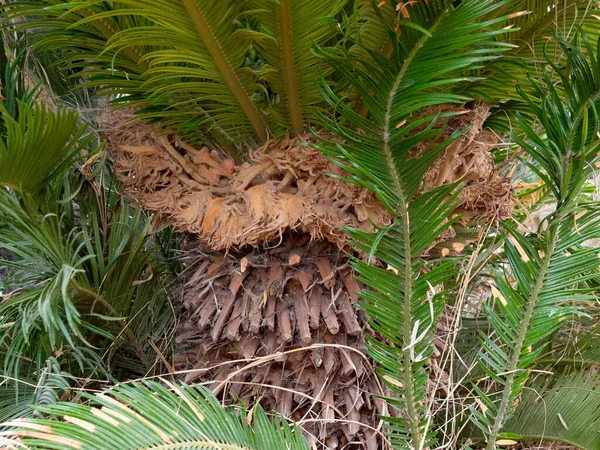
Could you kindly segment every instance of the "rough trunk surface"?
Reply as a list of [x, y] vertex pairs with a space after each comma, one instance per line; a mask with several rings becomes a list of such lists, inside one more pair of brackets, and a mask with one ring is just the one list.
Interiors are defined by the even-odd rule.
[[377, 415], [386, 414], [384, 403], [372, 394], [381, 395], [382, 390], [363, 351], [364, 347], [363, 334], [366, 324], [356, 305], [360, 288], [349, 269], [347, 256], [333, 244], [325, 242], [310, 243], [306, 235], [286, 235], [283, 244], [277, 248], [225, 255], [221, 252], [203, 253], [196, 249], [185, 254], [189, 269], [181, 287], [184, 309], [178, 342], [179, 353], [176, 359], [176, 369], [185, 371], [185, 381], [208, 383], [215, 392], [232, 402], [241, 401], [250, 406], [258, 399], [267, 410], [274, 410], [297, 421], [310, 441], [330, 449], [379, 449], [381, 442], [375, 429], [378, 423]]

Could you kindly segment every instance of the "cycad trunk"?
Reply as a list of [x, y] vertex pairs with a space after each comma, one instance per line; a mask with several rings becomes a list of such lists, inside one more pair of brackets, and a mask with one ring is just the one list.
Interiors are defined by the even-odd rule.
[[[179, 230], [194, 234], [184, 255], [187, 269], [182, 276], [179, 291], [183, 303], [175, 369], [188, 371], [182, 375], [187, 381], [206, 382], [228, 401], [242, 401], [249, 405], [256, 401], [297, 421], [311, 440], [327, 448], [381, 448], [378, 415], [394, 414], [380, 398], [382, 389], [363, 350], [366, 322], [357, 305], [359, 286], [348, 267], [345, 240], [338, 226], [347, 225], [367, 230], [390, 223], [387, 212], [370, 192], [328, 175], [343, 173], [300, 139], [274, 142], [250, 153], [249, 161], [238, 166], [214, 150], [193, 148], [173, 138], [156, 138], [149, 127], [124, 121], [123, 114], [108, 113], [100, 121], [108, 135], [115, 168], [130, 196], [139, 198], [143, 206], [155, 213], [156, 221], [174, 224]], [[478, 105], [453, 119], [447, 133], [472, 124], [472, 128], [436, 162], [426, 177], [427, 185], [441, 185], [465, 177], [468, 184], [461, 200], [465, 220], [505, 217], [510, 210], [509, 182], [495, 171], [488, 149], [496, 143], [495, 137], [482, 129], [489, 108]], [[447, 242], [429, 250], [434, 254], [460, 250], [465, 242]]]
[[[306, 236], [287, 234], [279, 247], [225, 255], [221, 252], [204, 253], [196, 249], [186, 253], [189, 270], [182, 287], [185, 309], [182, 319], [177, 369], [193, 369], [185, 375], [186, 381], [210, 382], [214, 391], [232, 401], [241, 400], [249, 406], [259, 398], [263, 405], [297, 421], [315, 442], [323, 442], [326, 448], [379, 448], [375, 432], [358, 424], [377, 424], [376, 414], [386, 414], [384, 403], [370, 395], [382, 393], [368, 361], [362, 353], [364, 321], [362, 315], [356, 308], [358, 286], [347, 266], [347, 256], [333, 245], [326, 242], [310, 243]], [[361, 442], [357, 447], [347, 446], [349, 442]]]

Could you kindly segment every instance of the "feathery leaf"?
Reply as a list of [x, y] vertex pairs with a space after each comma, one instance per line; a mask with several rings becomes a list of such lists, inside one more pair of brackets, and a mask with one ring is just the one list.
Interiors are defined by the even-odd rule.
[[[527, 138], [516, 140], [531, 158], [526, 164], [539, 175], [552, 192], [557, 203], [556, 210], [548, 219], [548, 225], [538, 238], [527, 238], [509, 224], [503, 225], [509, 237], [504, 247], [510, 264], [510, 273], [496, 278], [498, 293], [495, 309], [488, 308], [488, 317], [498, 339], [498, 343], [490, 336], [482, 336], [482, 358], [485, 362], [487, 373], [502, 385], [499, 404], [492, 402], [489, 395], [480, 392], [480, 400], [490, 405], [485, 415], [472, 410], [475, 422], [486, 435], [488, 450], [492, 450], [507, 419], [513, 414], [516, 403], [530, 374], [529, 369], [544, 350], [549, 336], [557, 330], [566, 318], [579, 312], [578, 306], [571, 304], [573, 300], [593, 300], [594, 288], [585, 282], [593, 277], [597, 279], [600, 261], [595, 250], [581, 246], [586, 240], [600, 236], [600, 212], [596, 205], [578, 204], [578, 199], [586, 180], [593, 170], [600, 141], [597, 134], [598, 118], [596, 107], [599, 96], [600, 66], [597, 57], [585, 35], [575, 37], [575, 45], [559, 40], [559, 44], [565, 51], [566, 66], [563, 70], [547, 58], [555, 76], [544, 70], [544, 85], [533, 82], [535, 97], [520, 89], [521, 95], [529, 104], [542, 128], [541, 132], [532, 128], [527, 119], [521, 117], [517, 121]], [[556, 81], [560, 81], [567, 97], [564, 102], [559, 94]], [[587, 56], [577, 45], [581, 37]], [[516, 286], [509, 278], [516, 277]], [[577, 219], [577, 228], [571, 226]]]
[[[390, 56], [363, 46], [370, 58], [353, 59], [339, 50], [323, 51], [325, 57], [337, 71], [360, 95], [368, 114], [367, 120], [325, 84], [322, 90], [336, 116], [321, 118], [342, 142], [325, 142], [318, 147], [349, 174], [346, 180], [372, 189], [395, 219], [391, 226], [373, 233], [350, 229], [346, 230], [356, 248], [370, 254], [391, 270], [386, 270], [358, 260], [353, 264], [361, 279], [370, 289], [363, 292], [364, 306], [374, 330], [385, 338], [384, 342], [369, 338], [368, 352], [378, 364], [378, 371], [388, 386], [398, 396], [387, 400], [401, 412], [399, 418], [386, 418], [392, 448], [428, 448], [436, 443], [427, 398], [428, 371], [425, 365], [432, 353], [432, 339], [443, 303], [443, 293], [439, 288], [454, 272], [452, 261], [431, 266], [420, 257], [454, 221], [450, 216], [455, 209], [458, 184], [451, 184], [421, 193], [423, 176], [432, 163], [461, 132], [455, 133], [447, 139], [441, 138], [448, 113], [424, 113], [425, 108], [448, 103], [462, 104], [468, 99], [451, 93], [449, 88], [462, 80], [465, 72], [492, 58], [507, 47], [492, 38], [501, 31], [493, 31], [494, 21], [483, 22], [485, 17], [500, 6], [496, 1], [463, 1], [457, 7], [450, 1], [417, 2], [410, 9], [411, 22], [401, 22], [402, 33], [397, 34], [393, 28], [387, 29], [392, 51]], [[418, 153], [417, 147], [426, 141], [428, 150]]]
[[264, 79], [268, 81], [270, 87], [278, 98], [273, 106], [277, 121], [286, 129], [290, 129], [293, 134], [301, 134], [304, 130], [305, 123], [315, 120], [315, 107], [323, 101], [318, 89], [319, 76], [326, 76], [331, 71], [329, 66], [311, 50], [314, 45], [323, 45], [338, 33], [337, 22], [331, 20], [341, 9], [345, 1], [339, 0], [325, 2], [317, 0], [302, 1], [284, 0], [260, 0], [254, 2], [261, 30], [265, 34], [264, 38], [257, 40], [257, 44], [268, 65], [262, 70]]
[[[142, 383], [120, 384], [110, 390], [94, 395], [83, 393], [89, 404], [59, 403], [37, 407], [40, 412], [63, 420], [33, 419], [3, 423], [0, 435], [6, 445], [9, 439], [18, 439], [30, 449], [68, 449], [95, 450], [105, 449], [107, 443], [124, 450], [134, 450], [148, 448], [180, 448], [204, 450], [217, 449], [244, 450], [308, 450], [308, 446], [298, 429], [292, 429], [281, 418], [270, 421], [261, 407], [257, 405], [253, 411], [252, 418], [241, 416], [232, 408], [225, 409], [214, 395], [206, 387], [175, 384], [165, 381], [168, 388], [156, 382], [146, 381]], [[255, 427], [248, 425], [251, 420]]]

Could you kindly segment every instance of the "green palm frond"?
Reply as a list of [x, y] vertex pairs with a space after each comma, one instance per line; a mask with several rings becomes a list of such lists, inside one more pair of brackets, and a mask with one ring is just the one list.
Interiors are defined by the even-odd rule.
[[268, 130], [265, 117], [254, 101], [254, 94], [260, 90], [254, 73], [245, 64], [249, 46], [260, 34], [240, 25], [248, 2], [228, 1], [198, 2], [191, 0], [176, 3], [135, 0], [127, 0], [111, 3], [90, 0], [82, 3], [50, 0], [42, 2], [14, 2], [7, 6], [8, 21], [27, 16], [30, 21], [17, 23], [16, 28], [26, 28], [40, 34], [34, 35], [37, 49], [60, 50], [64, 52], [63, 64], [83, 69], [89, 85], [102, 87], [102, 93], [120, 96], [118, 100], [120, 104], [141, 108], [140, 117], [159, 123], [164, 129], [176, 131], [185, 138], [196, 140], [204, 133], [213, 133], [227, 141], [240, 142], [255, 134], [262, 140], [267, 140]]
[[600, 426], [600, 392], [599, 388], [600, 380], [597, 374], [582, 372], [576, 372], [567, 376], [561, 376], [551, 381], [542, 379], [525, 388], [520, 402], [516, 409], [514, 416], [504, 426], [505, 433], [510, 433], [513, 438], [546, 441], [559, 441], [587, 450], [594, 450], [600, 447], [600, 435], [597, 431]]
[[[544, 85], [534, 84], [537, 97], [530, 96], [521, 89], [521, 94], [530, 106], [541, 126], [542, 130], [534, 130], [527, 120], [519, 117], [517, 122], [527, 139], [515, 138], [531, 159], [525, 162], [544, 182], [552, 192], [557, 205], [556, 211], [549, 217], [546, 230], [537, 237], [528, 238], [506, 223], [504, 227], [509, 238], [504, 247], [510, 266], [510, 274], [496, 277], [496, 308], [488, 310], [488, 317], [497, 337], [483, 336], [481, 358], [485, 363], [488, 374], [502, 385], [499, 403], [494, 403], [489, 395], [480, 392], [482, 401], [487, 405], [485, 414], [473, 407], [474, 421], [487, 436], [488, 449], [492, 450], [506, 420], [513, 413], [515, 405], [529, 376], [528, 369], [545, 350], [546, 339], [557, 330], [565, 319], [579, 311], [581, 302], [594, 299], [595, 286], [588, 284], [589, 280], [598, 278], [599, 261], [596, 249], [583, 247], [584, 241], [600, 236], [600, 211], [597, 204], [577, 204], [577, 199], [594, 167], [600, 140], [597, 135], [599, 123], [596, 106], [600, 98], [600, 63], [596, 53], [587, 40], [586, 35], [581, 35], [585, 53], [575, 45], [562, 41], [558, 41], [566, 55], [566, 67], [563, 71], [549, 60], [549, 64], [556, 75], [554, 79], [544, 70]], [[560, 80], [567, 97], [564, 103], [556, 86], [556, 79]], [[514, 276], [516, 285], [510, 281]]]
[[57, 191], [56, 198], [71, 198], [69, 202], [59, 201], [46, 205], [27, 207], [6, 191], [0, 194], [0, 247], [11, 253], [12, 261], [2, 261], [3, 266], [12, 267], [15, 291], [9, 294], [0, 305], [0, 320], [2, 324], [0, 340], [3, 346], [2, 362], [5, 372], [18, 379], [28, 359], [38, 366], [58, 350], [68, 355], [82, 374], [102, 372], [103, 361], [110, 364], [116, 377], [123, 375], [139, 376], [158, 369], [154, 347], [162, 348], [167, 355], [170, 342], [169, 330], [173, 312], [168, 300], [163, 270], [153, 263], [154, 256], [148, 242], [149, 221], [139, 208], [134, 210], [119, 194], [104, 187], [99, 193], [80, 180], [73, 193], [68, 182], [60, 181], [63, 188]]
[[[515, 44], [515, 48], [504, 54], [502, 58], [489, 64], [480, 72], [481, 80], [465, 87], [468, 93], [478, 98], [483, 98], [493, 104], [510, 100], [521, 103], [522, 99], [514, 89], [516, 83], [522, 83], [530, 75], [537, 79], [539, 66], [546, 61], [545, 48], [554, 60], [561, 58], [561, 48], [553, 43], [553, 35], [558, 34], [569, 40], [579, 27], [583, 27], [591, 39], [597, 39], [600, 32], [600, 21], [595, 17], [598, 7], [588, 0], [515, 0], [504, 6], [502, 13], [514, 16], [505, 24], [515, 31], [500, 37], [503, 41]], [[509, 108], [514, 110], [515, 104]]]
[[69, 168], [80, 155], [81, 150], [86, 147], [93, 136], [85, 136], [85, 126], [79, 126], [77, 113], [73, 111], [61, 110], [53, 112], [41, 103], [30, 105], [19, 102], [16, 111], [16, 118], [0, 104], [0, 122], [3, 126], [3, 135], [0, 139], [0, 185], [6, 185], [16, 190], [36, 194], [50, 178]]
[[52, 404], [59, 401], [60, 397], [68, 391], [70, 387], [71, 376], [61, 370], [59, 361], [55, 357], [50, 357], [37, 375], [37, 379], [33, 380], [26, 379], [22, 380], [12, 380], [4, 379], [0, 388], [0, 422], [6, 422], [11, 420], [39, 416], [39, 413], [34, 409], [38, 406]]
[[77, 250], [77, 234], [64, 235], [57, 215], [37, 217], [23, 209], [8, 192], [0, 194], [0, 221], [5, 224], [0, 231], [0, 247], [10, 253], [15, 261], [2, 261], [3, 265], [13, 267], [15, 280], [20, 282], [19, 289], [0, 302], [2, 330], [0, 341], [5, 349], [3, 373], [19, 378], [25, 361], [30, 360], [41, 364], [65, 342], [76, 348], [79, 342], [86, 341], [81, 328], [81, 312], [75, 305], [71, 296], [71, 285], [82, 273], [83, 258]]
[[259, 11], [258, 18], [261, 29], [267, 36], [259, 40], [257, 44], [268, 65], [263, 69], [265, 79], [277, 97], [273, 107], [276, 121], [294, 134], [302, 134], [306, 123], [316, 122], [315, 106], [323, 101], [318, 88], [319, 76], [325, 76], [332, 69], [310, 49], [315, 45], [323, 45], [339, 33], [334, 16], [339, 12], [346, 1], [338, 0], [325, 2], [317, 0], [304, 1], [282, 0], [260, 0], [255, 2], [254, 7]]
[[481, 335], [482, 349], [479, 357], [484, 361], [486, 373], [503, 386], [501, 402], [497, 404], [491, 401], [489, 395], [480, 394], [488, 406], [485, 416], [473, 408], [474, 420], [485, 433], [490, 433], [488, 442], [493, 442], [501, 430], [501, 424], [512, 414], [516, 400], [521, 394], [522, 388], [530, 374], [528, 370], [547, 349], [548, 339], [569, 317], [580, 312], [580, 303], [594, 300], [594, 289], [584, 284], [589, 277], [598, 278], [596, 271], [600, 265], [596, 249], [588, 248], [576, 252], [572, 249], [585, 241], [587, 236], [596, 237], [600, 235], [600, 215], [597, 209], [584, 214], [579, 230], [583, 238], [573, 231], [573, 216], [562, 217], [562, 222], [551, 226], [544, 238], [534, 243], [505, 225], [513, 242], [507, 240], [505, 248], [510, 264], [510, 272], [518, 281], [514, 287], [508, 278], [497, 277], [496, 310], [488, 309], [488, 318], [497, 337]]
[[[600, 363], [600, 337], [598, 333], [598, 327], [595, 327], [591, 330], [584, 333], [577, 331], [574, 336], [570, 336], [566, 333], [568, 337], [566, 339], [562, 336], [554, 340], [554, 346], [553, 351], [549, 352], [541, 358], [540, 363], [546, 364], [552, 367], [573, 367], [582, 368], [596, 365]], [[595, 316], [590, 318], [595, 321]]]
[[[1, 103], [10, 116], [14, 118], [18, 118], [18, 105], [19, 101], [28, 104], [32, 103], [36, 96], [38, 90], [37, 87], [30, 87], [26, 86], [24, 73], [25, 69], [25, 49], [14, 51], [14, 55], [5, 43], [6, 37], [0, 30], [0, 92], [2, 100]], [[5, 127], [1, 118], [0, 125], [1, 134], [5, 134]], [[19, 45], [13, 45], [18, 49]]]
[[107, 310], [113, 317], [122, 318], [114, 329], [113, 334], [124, 334], [122, 345], [112, 346], [109, 352], [115, 367], [129, 366], [129, 373], [142, 375], [148, 371], [158, 371], [153, 343], [168, 355], [170, 346], [173, 311], [167, 292], [169, 279], [166, 273], [167, 267], [158, 264], [155, 246], [149, 233], [150, 219], [144, 215], [141, 209], [130, 206], [118, 192], [108, 190], [101, 204], [93, 202], [93, 197], [79, 206], [89, 220], [80, 224], [85, 254], [96, 256], [85, 262], [85, 283], [79, 287], [88, 297], [99, 296], [107, 303]]
[[270, 420], [260, 406], [253, 408], [251, 416], [241, 415], [232, 408], [225, 409], [206, 387], [175, 384], [165, 381], [168, 388], [156, 382], [145, 382], [119, 385], [110, 390], [94, 395], [83, 393], [83, 397], [88, 400], [88, 404], [58, 403], [38, 407], [40, 412], [56, 419], [30, 419], [26, 421], [4, 423], [0, 432], [1, 442], [8, 448], [19, 448], [16, 440], [32, 449], [60, 449], [103, 450], [109, 442], [111, 446], [124, 450], [133, 450], [149, 448], [180, 448], [204, 450], [216, 449], [247, 450], [308, 450], [308, 446], [299, 429], [292, 429], [281, 419]]
[[[109, 5], [95, 5], [96, 10], [87, 8], [69, 11], [77, 5], [61, 0], [48, 0], [46, 1], [24, 1], [10, 2], [3, 6], [5, 13], [2, 25], [17, 32], [27, 30], [31, 32], [32, 51], [47, 52], [53, 51], [58, 58], [51, 63], [60, 66], [64, 70], [74, 70], [73, 76], [83, 82], [83, 86], [100, 84], [100, 80], [107, 81], [107, 92], [117, 91], [122, 95], [134, 95], [144, 79], [143, 74], [149, 65], [140, 58], [148, 51], [146, 45], [132, 49], [127, 48], [120, 52], [105, 52], [106, 42], [120, 30], [128, 27], [149, 25], [140, 18], [129, 15], [125, 15], [94, 21], [88, 24], [78, 24], [82, 19], [104, 11]], [[109, 11], [119, 12], [121, 8], [114, 4]]]
[[[132, 13], [149, 21], [150, 27], [132, 27], [119, 31], [108, 43], [108, 48], [116, 50], [133, 49], [145, 45], [150, 49], [141, 59], [148, 64], [148, 82], [141, 86], [145, 98], [160, 98], [167, 95], [171, 115], [187, 113], [196, 123], [186, 123], [185, 127], [206, 126], [206, 120], [197, 119], [199, 107], [223, 128], [246, 137], [252, 128], [262, 141], [267, 139], [268, 127], [262, 114], [252, 100], [251, 95], [257, 91], [256, 81], [251, 71], [243, 67], [249, 46], [256, 37], [251, 31], [236, 25], [246, 6], [244, 1], [217, 1], [199, 2], [195, 0], [185, 0], [181, 3], [134, 0], [124, 0], [116, 3], [132, 9]], [[93, 15], [88, 21], [95, 21], [99, 15]], [[169, 120], [166, 114], [165, 125], [169, 127]], [[103, 16], [112, 17], [111, 11]], [[86, 6], [99, 2], [89, 2]], [[178, 118], [180, 123], [185, 121]]]
[[[379, 4], [370, 0], [357, 0], [355, 3], [355, 12], [353, 17], [355, 21], [354, 25], [357, 29], [355, 30], [357, 45], [353, 46], [350, 51], [354, 52], [363, 57], [370, 57], [367, 50], [378, 52], [385, 56], [391, 56], [392, 48], [392, 42], [390, 37], [389, 28], [394, 28], [394, 23], [398, 15], [395, 7], [394, 2], [382, 2]], [[382, 19], [385, 26], [382, 26]]]
[[[493, 22], [482, 23], [484, 18], [500, 6], [496, 1], [465, 1], [456, 6], [450, 2], [433, 0], [428, 3], [420, 2], [411, 9], [411, 21], [402, 21], [400, 39], [393, 29], [388, 29], [392, 50], [391, 57], [364, 47], [371, 57], [352, 64], [346, 54], [337, 51], [325, 52], [325, 57], [362, 97], [369, 115], [367, 120], [326, 86], [322, 89], [332, 108], [344, 121], [326, 117], [322, 119], [343, 142], [327, 142], [318, 147], [348, 172], [347, 181], [367, 187], [375, 192], [394, 218], [393, 224], [374, 233], [348, 229], [354, 245], [391, 268], [386, 270], [358, 260], [353, 261], [361, 279], [370, 289], [363, 292], [364, 305], [374, 329], [385, 341], [369, 340], [368, 351], [377, 363], [382, 378], [398, 396], [388, 401], [401, 412], [401, 418], [386, 418], [393, 448], [428, 448], [436, 442], [427, 401], [428, 372], [426, 364], [432, 352], [431, 342], [443, 302], [443, 294], [434, 288], [454, 273], [452, 261], [432, 266], [420, 257], [455, 220], [450, 218], [459, 190], [457, 185], [448, 185], [420, 193], [422, 177], [431, 164], [452, 141], [460, 136], [460, 132], [442, 140], [444, 118], [442, 113], [423, 114], [424, 107], [450, 103], [462, 104], [468, 99], [448, 92], [450, 87], [462, 81], [464, 72], [492, 58], [507, 47], [494, 41]], [[430, 150], [416, 155], [415, 148], [425, 141]]]

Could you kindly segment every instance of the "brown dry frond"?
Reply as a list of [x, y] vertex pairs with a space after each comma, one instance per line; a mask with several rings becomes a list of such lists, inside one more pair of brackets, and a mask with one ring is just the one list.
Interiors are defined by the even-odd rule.
[[193, 233], [215, 250], [248, 245], [276, 245], [284, 232], [291, 230], [305, 233], [315, 240], [327, 240], [343, 246], [346, 240], [338, 226], [345, 225], [371, 230], [371, 221], [379, 225], [389, 224], [389, 216], [372, 193], [327, 175], [331, 173], [341, 175], [340, 169], [328, 161], [316, 150], [304, 144], [314, 139], [308, 136], [270, 143], [250, 153], [248, 161], [240, 165], [207, 148], [196, 149], [174, 138], [155, 138], [150, 127], [136, 123], [125, 123], [115, 112], [101, 118], [101, 124], [106, 127], [116, 171], [122, 181], [129, 196], [138, 197], [145, 208], [157, 213], [157, 219], [172, 224], [182, 231]]
[[490, 150], [500, 145], [497, 136], [484, 128], [484, 124], [491, 111], [487, 104], [480, 102], [473, 104], [472, 109], [463, 110], [462, 114], [452, 117], [444, 134], [448, 136], [454, 131], [471, 127], [463, 135], [447, 148], [438, 160], [434, 163], [425, 176], [426, 186], [435, 187], [462, 179], [467, 183], [460, 195], [461, 204], [457, 212], [465, 215], [461, 222], [465, 223], [473, 219], [487, 221], [491, 219], [497, 220], [510, 217], [513, 207], [510, 178], [501, 174], [494, 162]]
[[[328, 174], [344, 175], [339, 168], [307, 143], [314, 142], [314, 137], [308, 136], [271, 142], [249, 153], [249, 160], [240, 165], [207, 147], [196, 149], [173, 137], [156, 137], [149, 126], [126, 120], [124, 113], [108, 112], [98, 120], [106, 130], [116, 170], [129, 196], [139, 199], [143, 206], [156, 214], [156, 220], [172, 224], [181, 231], [193, 233], [213, 249], [228, 249], [232, 247], [277, 245], [286, 231], [292, 230], [307, 234], [313, 240], [328, 240], [343, 248], [346, 239], [339, 227], [345, 225], [371, 231], [373, 223], [379, 226], [390, 224], [390, 216], [373, 194], [365, 188], [349, 184]], [[450, 146], [425, 176], [426, 188], [465, 179], [466, 185], [460, 197], [461, 204], [458, 213], [464, 214], [464, 221], [493, 218], [497, 220], [508, 216], [512, 209], [509, 179], [502, 176], [494, 166], [490, 150], [499, 143], [494, 134], [483, 129], [484, 120], [490, 114], [487, 105], [478, 103], [473, 108], [451, 119], [444, 137], [456, 130], [471, 126], [470, 130]]]

